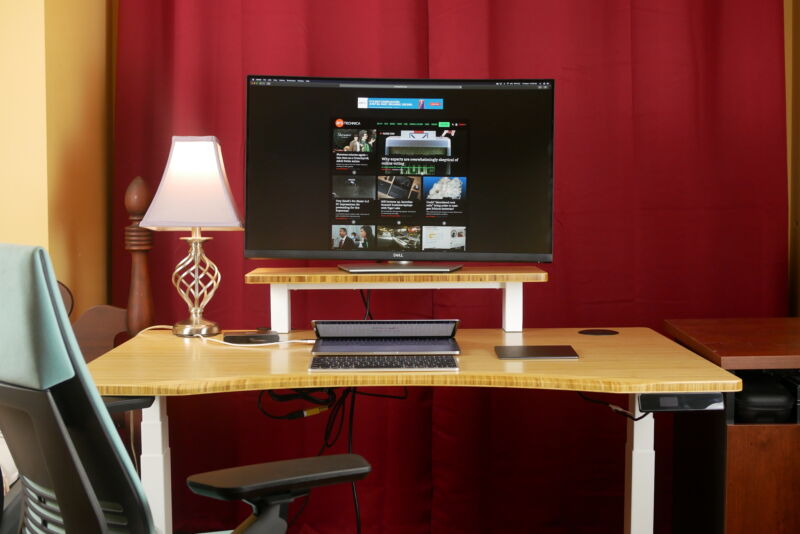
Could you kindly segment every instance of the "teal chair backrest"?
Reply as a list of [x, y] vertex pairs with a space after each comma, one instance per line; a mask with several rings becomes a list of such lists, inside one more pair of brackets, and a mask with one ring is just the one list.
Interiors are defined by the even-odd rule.
[[47, 252], [39, 247], [0, 244], [0, 427], [18, 467], [23, 485], [24, 510], [20, 531], [87, 534], [97, 532], [154, 534], [151, 517], [139, 480], [92, 380], [73, 334]]

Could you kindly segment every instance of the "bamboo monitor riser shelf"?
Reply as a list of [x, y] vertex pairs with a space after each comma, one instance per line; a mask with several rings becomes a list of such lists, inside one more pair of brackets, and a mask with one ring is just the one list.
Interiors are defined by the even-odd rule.
[[264, 268], [256, 269], [245, 276], [246, 284], [270, 284], [270, 322], [272, 329], [282, 333], [290, 332], [291, 302], [289, 292], [293, 290], [350, 289], [473, 289], [482, 288], [499, 289], [503, 291], [503, 329], [508, 332], [517, 332], [523, 329], [523, 282], [546, 282], [549, 274], [537, 267], [528, 265], [502, 266], [469, 266], [449, 273], [400, 273], [358, 274], [345, 272], [335, 267], [281, 268]]

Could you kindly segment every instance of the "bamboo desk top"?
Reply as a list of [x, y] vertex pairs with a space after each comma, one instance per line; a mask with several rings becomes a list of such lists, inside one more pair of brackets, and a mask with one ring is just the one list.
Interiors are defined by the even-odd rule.
[[360, 274], [349, 273], [334, 266], [328, 267], [278, 268], [258, 268], [245, 275], [245, 283], [250, 284], [329, 284], [372, 283], [410, 283], [445, 282], [449, 283], [512, 282], [547, 282], [547, 273], [535, 266], [475, 266], [467, 265], [456, 271], [449, 273], [382, 273]]
[[[240, 348], [173, 336], [169, 331], [149, 331], [142, 333], [90, 363], [89, 368], [101, 395], [145, 395], [168, 396], [285, 388], [400, 385], [417, 386], [462, 386], [503, 387], [619, 393], [735, 391], [741, 390], [741, 380], [648, 328], [618, 328], [619, 336], [589, 336], [577, 334], [578, 329], [543, 329], [528, 329], [521, 333], [506, 333], [498, 329], [461, 329], [456, 337], [461, 347], [460, 372], [377, 372], [309, 373], [310, 344], [286, 344], [278, 347]], [[572, 345], [580, 355], [580, 360], [516, 361], [498, 360], [492, 347], [504, 344]], [[308, 331], [290, 333], [287, 338], [308, 339], [314, 336]]]

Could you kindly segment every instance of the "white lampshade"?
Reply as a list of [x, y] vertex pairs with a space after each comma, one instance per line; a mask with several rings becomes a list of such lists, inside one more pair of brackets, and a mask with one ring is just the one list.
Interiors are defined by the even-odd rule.
[[204, 230], [236, 230], [242, 228], [242, 223], [234, 203], [223, 162], [219, 143], [215, 136], [195, 137], [173, 136], [171, 149], [165, 170], [157, 191], [144, 217], [139, 226], [156, 230], [189, 230], [193, 228], [200, 228]]

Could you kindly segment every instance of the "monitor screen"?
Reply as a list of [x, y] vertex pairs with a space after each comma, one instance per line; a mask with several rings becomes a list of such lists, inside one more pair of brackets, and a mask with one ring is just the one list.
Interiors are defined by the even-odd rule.
[[552, 261], [554, 80], [413, 80], [296, 78], [249, 75], [247, 93], [245, 256], [255, 258], [495, 261]]

